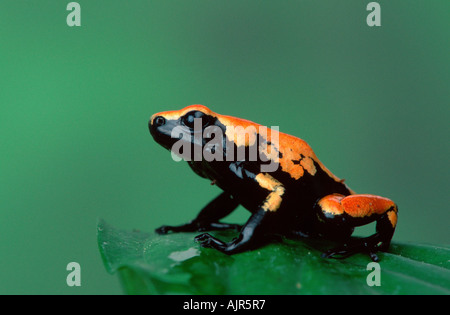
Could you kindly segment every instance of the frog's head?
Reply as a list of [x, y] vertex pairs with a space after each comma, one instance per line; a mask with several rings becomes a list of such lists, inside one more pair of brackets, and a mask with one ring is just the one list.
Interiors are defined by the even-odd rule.
[[180, 110], [160, 112], [153, 115], [149, 122], [149, 130], [155, 141], [165, 148], [176, 154], [181, 152], [183, 157], [189, 160], [194, 160], [201, 159], [198, 154], [202, 155], [203, 150], [210, 139], [204, 136], [206, 128], [209, 130], [215, 130], [212, 128], [221, 128], [215, 123], [218, 123], [217, 115], [205, 106], [201, 105], [191, 105]]
[[[245, 160], [257, 162], [253, 165], [269, 162], [271, 166], [274, 160], [277, 168], [278, 162], [278, 130], [274, 133], [270, 129], [247, 120], [215, 113], [203, 105], [192, 105], [180, 110], [161, 112], [153, 115], [149, 122], [150, 132], [157, 143], [169, 150], [176, 156], [181, 157], [188, 161], [192, 167], [197, 162], [207, 163], [214, 161], [240, 161]], [[196, 168], [201, 168], [197, 164]]]

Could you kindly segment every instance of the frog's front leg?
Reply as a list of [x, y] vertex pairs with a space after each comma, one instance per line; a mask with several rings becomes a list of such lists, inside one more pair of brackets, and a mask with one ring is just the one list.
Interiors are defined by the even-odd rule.
[[242, 226], [235, 224], [229, 224], [220, 222], [218, 221], [231, 213], [240, 204], [228, 194], [224, 192], [212, 201], [205, 207], [201, 211], [195, 219], [185, 224], [178, 226], [170, 226], [164, 225], [155, 230], [159, 234], [166, 234], [170, 232], [190, 232], [214, 230], [234, 229], [239, 230]]
[[259, 173], [255, 179], [262, 188], [267, 189], [269, 193], [256, 212], [253, 213], [242, 229], [238, 237], [228, 243], [222, 241], [214, 237], [207, 233], [201, 234], [194, 239], [204, 247], [213, 248], [227, 254], [233, 254], [256, 248], [267, 241], [267, 227], [273, 223], [272, 219], [279, 207], [280, 207], [285, 190], [284, 186], [270, 175], [265, 173]]
[[264, 221], [271, 214], [262, 209], [260, 209], [252, 215], [242, 229], [238, 237], [228, 243], [222, 241], [207, 233], [201, 234], [196, 237], [195, 241], [199, 242], [202, 247], [213, 248], [227, 254], [233, 254], [256, 248], [266, 241], [264, 233]]

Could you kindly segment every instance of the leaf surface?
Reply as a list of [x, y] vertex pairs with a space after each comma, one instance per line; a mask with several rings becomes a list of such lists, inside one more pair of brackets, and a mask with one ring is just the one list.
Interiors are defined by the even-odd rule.
[[[392, 243], [389, 253], [379, 253], [380, 263], [380, 286], [369, 286], [366, 280], [373, 270], [367, 268], [370, 258], [366, 255], [360, 254], [341, 260], [321, 258], [321, 253], [334, 245], [329, 243], [286, 240], [269, 244], [259, 249], [230, 256], [221, 253], [215, 250], [200, 247], [193, 239], [199, 233], [183, 233], [163, 235], [117, 229], [100, 220], [98, 224], [98, 243], [101, 255], [107, 271], [120, 277], [125, 293], [130, 294], [235, 294], [255, 295], [270, 294], [450, 294], [450, 246], [442, 246]], [[229, 242], [236, 234], [230, 232], [210, 233]]]

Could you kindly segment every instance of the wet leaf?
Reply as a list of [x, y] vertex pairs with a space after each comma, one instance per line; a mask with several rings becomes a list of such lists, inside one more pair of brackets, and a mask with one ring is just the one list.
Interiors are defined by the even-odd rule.
[[[367, 270], [367, 266], [371, 261], [368, 256], [359, 254], [343, 260], [327, 259], [321, 257], [321, 252], [333, 245], [321, 242], [310, 242], [287, 240], [267, 245], [257, 250], [229, 256], [212, 249], [201, 248], [193, 239], [199, 233], [183, 233], [163, 235], [133, 231], [125, 231], [114, 228], [103, 221], [98, 222], [98, 242], [101, 255], [107, 271], [120, 277], [125, 293], [130, 294], [367, 294], [450, 294], [450, 247], [444, 246], [393, 243], [389, 253], [379, 253], [380, 261], [380, 286], [368, 286], [366, 279], [373, 270]], [[222, 232], [213, 234], [224, 240], [230, 240], [235, 236], [235, 232]]]

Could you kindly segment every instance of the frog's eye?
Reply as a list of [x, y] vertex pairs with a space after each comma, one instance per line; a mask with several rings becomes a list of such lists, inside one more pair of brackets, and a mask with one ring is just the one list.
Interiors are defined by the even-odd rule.
[[211, 120], [210, 116], [209, 116], [204, 113], [200, 111], [191, 111], [181, 118], [181, 122], [186, 126], [191, 129], [194, 129], [194, 125], [195, 119], [201, 119], [202, 129], [210, 124]]

